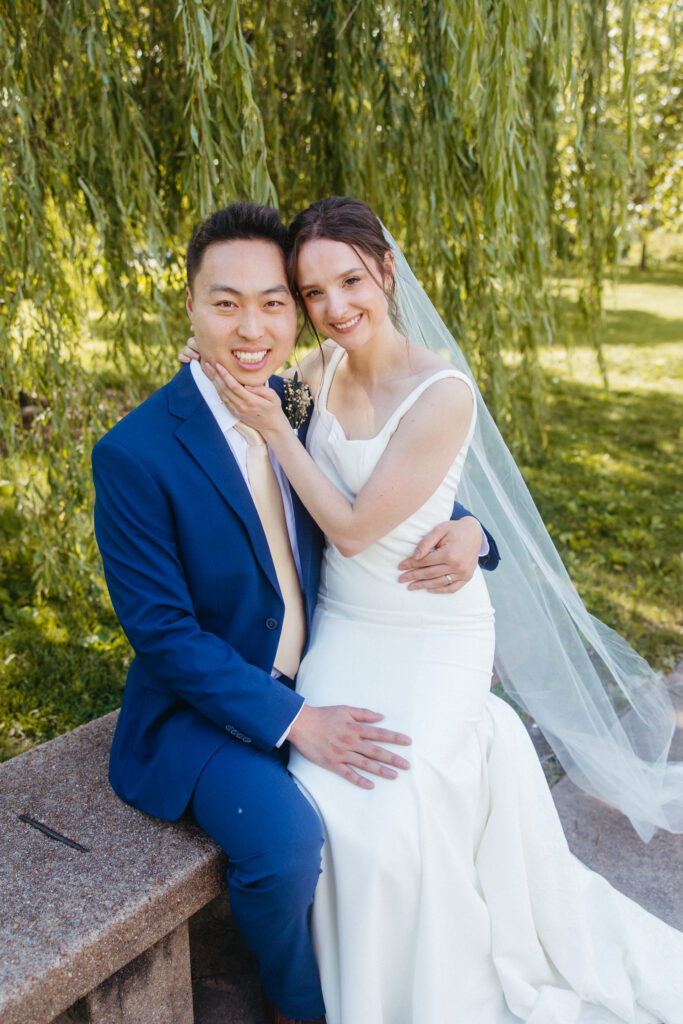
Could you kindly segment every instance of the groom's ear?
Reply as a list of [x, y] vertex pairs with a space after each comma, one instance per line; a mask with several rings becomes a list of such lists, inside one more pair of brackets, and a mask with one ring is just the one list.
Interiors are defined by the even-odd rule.
[[193, 318], [193, 304], [191, 292], [189, 286], [186, 286], [185, 292], [186, 296], [186, 311], [191, 322]]

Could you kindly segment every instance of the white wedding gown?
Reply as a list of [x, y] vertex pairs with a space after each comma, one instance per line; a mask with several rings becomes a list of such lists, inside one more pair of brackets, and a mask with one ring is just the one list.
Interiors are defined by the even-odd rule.
[[[462, 589], [448, 597], [410, 590], [397, 582], [397, 565], [432, 526], [449, 518], [474, 424], [467, 440], [437, 491], [411, 518], [355, 558], [343, 558], [331, 544], [326, 547], [309, 651], [299, 671], [297, 689], [314, 705], [350, 704], [384, 712], [384, 726], [410, 734], [413, 746], [399, 749], [412, 763], [395, 781], [376, 779], [373, 791], [364, 791], [292, 752], [289, 769], [318, 809], [325, 827], [323, 869], [315, 895], [312, 924], [329, 1024], [606, 1024], [683, 1024], [683, 935], [642, 909], [572, 857], [534, 749], [515, 711], [489, 692], [494, 645], [493, 612], [481, 570]], [[308, 447], [316, 463], [350, 499], [371, 475], [402, 415], [435, 379], [462, 374], [448, 369], [436, 374], [412, 391], [375, 438], [349, 441], [325, 404], [331, 380], [343, 352], [340, 348], [328, 366], [308, 434]]]

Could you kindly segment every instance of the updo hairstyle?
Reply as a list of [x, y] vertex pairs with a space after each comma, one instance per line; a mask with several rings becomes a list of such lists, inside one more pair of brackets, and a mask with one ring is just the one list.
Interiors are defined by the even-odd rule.
[[387, 297], [390, 315], [395, 323], [399, 322], [398, 310], [394, 298], [394, 279], [387, 288], [385, 273], [384, 256], [390, 248], [385, 238], [378, 218], [367, 204], [360, 200], [345, 196], [333, 196], [315, 202], [296, 216], [289, 227], [289, 249], [287, 267], [290, 289], [299, 301], [310, 328], [315, 332], [296, 282], [296, 272], [299, 253], [306, 242], [316, 239], [328, 239], [349, 245]]

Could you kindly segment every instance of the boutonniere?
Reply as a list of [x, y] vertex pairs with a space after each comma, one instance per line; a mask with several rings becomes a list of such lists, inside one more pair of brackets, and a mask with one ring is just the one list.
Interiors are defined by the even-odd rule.
[[307, 411], [312, 402], [312, 396], [307, 384], [300, 379], [297, 370], [292, 378], [285, 379], [283, 383], [284, 403], [283, 408], [290, 423], [295, 430], [299, 428], [305, 420]]

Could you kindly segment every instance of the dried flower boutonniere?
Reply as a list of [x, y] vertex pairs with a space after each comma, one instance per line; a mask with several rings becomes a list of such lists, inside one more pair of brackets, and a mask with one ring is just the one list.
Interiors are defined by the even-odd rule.
[[284, 379], [284, 411], [290, 423], [295, 430], [299, 428], [305, 420], [307, 411], [312, 401], [312, 396], [307, 384], [300, 379], [297, 370], [292, 378]]

